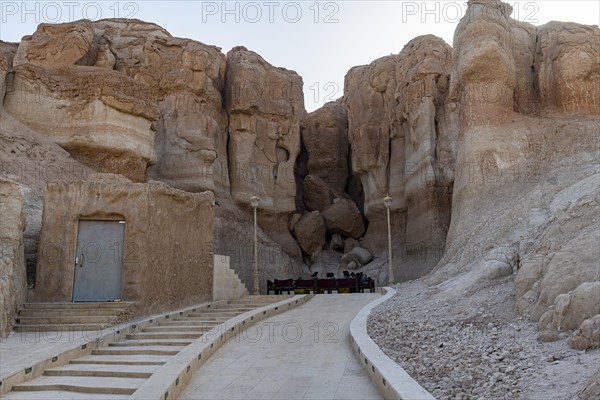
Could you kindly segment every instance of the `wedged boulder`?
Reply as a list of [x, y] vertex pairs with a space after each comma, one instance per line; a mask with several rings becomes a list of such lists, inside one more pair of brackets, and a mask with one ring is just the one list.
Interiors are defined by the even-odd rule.
[[321, 215], [318, 211], [314, 211], [303, 216], [301, 220], [296, 225], [294, 229], [295, 235], [302, 250], [311, 257], [314, 257], [320, 253], [326, 241], [326, 226]]
[[579, 327], [568, 340], [569, 346], [575, 349], [583, 350], [600, 348], [600, 313], [591, 318], [584, 320]]
[[327, 227], [327, 231], [333, 233], [337, 233], [345, 237], [352, 237], [356, 239], [360, 238], [365, 233], [365, 228], [362, 216], [356, 205], [351, 200], [343, 199], [338, 199], [335, 203], [323, 211], [322, 215]]
[[94, 65], [87, 63], [86, 55], [92, 51], [94, 44], [94, 24], [88, 20], [79, 20], [79, 21], [57, 24], [40, 24], [34, 34], [23, 37], [16, 55], [15, 56], [14, 65], [30, 64], [46, 68], [57, 68], [65, 66], [77, 65]]
[[296, 185], [294, 172], [295, 162], [300, 150], [300, 129], [304, 124], [306, 114], [302, 90], [302, 79], [296, 72], [272, 66], [259, 55], [242, 47], [235, 47], [227, 55], [225, 99], [225, 107], [229, 116], [229, 133], [228, 152], [232, 195], [235, 202], [240, 205], [249, 206], [251, 196], [256, 195], [261, 199], [259, 207], [263, 210], [278, 213], [295, 211]]
[[332, 204], [335, 196], [334, 194], [323, 180], [317, 176], [311, 175], [307, 175], [302, 183], [302, 198], [307, 209], [311, 211], [317, 211], [322, 212]]
[[367, 250], [363, 248], [359, 247], [355, 247], [352, 251], [343, 255], [341, 259], [344, 263], [349, 264], [353, 262], [357, 265], [355, 268], [365, 266], [373, 260], [373, 255]]
[[348, 177], [348, 119], [346, 109], [342, 104], [335, 102], [330, 102], [307, 116], [307, 128], [302, 134], [303, 142], [308, 155], [308, 173], [314, 176], [319, 176], [327, 186], [335, 191], [343, 192], [346, 186]]

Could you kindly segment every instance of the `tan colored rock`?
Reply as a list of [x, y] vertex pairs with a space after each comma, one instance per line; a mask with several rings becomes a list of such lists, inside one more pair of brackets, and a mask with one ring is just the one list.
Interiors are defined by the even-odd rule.
[[40, 249], [61, 249], [55, 255], [38, 258], [37, 281], [33, 301], [71, 301], [73, 278], [73, 246], [65, 246], [64, 243], [77, 243], [77, 225], [80, 218], [93, 219], [117, 219], [126, 221], [123, 256], [122, 281], [122, 301], [137, 301], [137, 313], [151, 313], [179, 307], [212, 299], [214, 195], [209, 192], [194, 194], [174, 189], [156, 181], [146, 184], [120, 183], [52, 183], [47, 186], [44, 205], [43, 226], [40, 238]]
[[14, 62], [15, 66], [29, 63], [30, 64], [45, 68], [58, 68], [66, 66], [79, 65], [94, 65], [85, 63], [86, 55], [91, 52], [94, 42], [94, 26], [92, 22], [88, 20], [79, 20], [79, 21], [57, 24], [40, 24], [34, 34], [23, 38], [19, 46]]
[[294, 172], [295, 161], [300, 151], [300, 127], [304, 124], [305, 114], [302, 90], [302, 80], [295, 72], [273, 67], [257, 54], [242, 47], [236, 47], [227, 54], [226, 87], [226, 108], [229, 115], [229, 139], [228, 152], [232, 195], [235, 202], [241, 205], [249, 205], [250, 197], [256, 194], [261, 200], [259, 208], [276, 213], [295, 211], [296, 186]]
[[311, 257], [317, 256], [322, 250], [326, 240], [326, 227], [322, 217], [318, 211], [314, 211], [303, 216], [294, 229], [295, 235], [302, 250]]
[[348, 119], [345, 107], [341, 103], [331, 102], [326, 104], [321, 108], [309, 114], [307, 118], [307, 126], [302, 135], [304, 145], [308, 154], [308, 173], [322, 179], [328, 187], [337, 192], [344, 192], [348, 177]]
[[12, 331], [12, 327], [17, 310], [25, 303], [27, 287], [24, 254], [24, 246], [23, 233], [25, 229], [25, 221], [23, 197], [18, 184], [13, 181], [0, 177], [0, 253], [0, 339]]
[[0, 111], [3, 107], [2, 105], [6, 91], [6, 75], [8, 71], [12, 68], [14, 56], [18, 48], [18, 44], [0, 41], [0, 107]]
[[35, 131], [45, 134], [84, 164], [104, 172], [111, 172], [124, 175], [136, 181], [144, 181], [147, 164], [155, 164], [154, 134], [150, 124], [160, 116], [149, 89], [122, 74], [93, 67], [65, 67], [51, 72], [31, 65], [23, 65], [15, 68], [14, 79], [11, 84], [18, 89], [8, 93], [4, 104], [6, 111]]
[[535, 58], [536, 82], [539, 92], [541, 104], [555, 112], [579, 112], [594, 115], [600, 114], [600, 67], [600, 50], [597, 44], [598, 37], [600, 33], [598, 26], [588, 26], [574, 23], [556, 22], [551, 22], [537, 28], [537, 42]]
[[588, 282], [580, 284], [575, 290], [566, 294], [561, 294], [556, 297], [553, 309], [553, 316], [551, 324], [554, 329], [563, 330], [574, 330], [581, 325], [583, 321], [595, 315], [600, 313], [600, 282]]
[[332, 204], [335, 196], [334, 194], [323, 180], [317, 176], [311, 175], [307, 175], [305, 179], [302, 182], [302, 199], [307, 209], [311, 211], [317, 211], [322, 212]]
[[569, 346], [575, 349], [583, 350], [600, 348], [600, 313], [591, 318], [584, 320], [579, 327], [568, 340]]
[[345, 237], [352, 237], [356, 239], [360, 238], [365, 233], [365, 228], [362, 217], [359, 210], [351, 200], [343, 199], [339, 199], [332, 205], [322, 212], [322, 216], [327, 227], [327, 231], [331, 233], [337, 233]]
[[457, 26], [454, 38], [454, 69], [452, 75], [451, 93], [454, 99], [459, 99], [461, 106], [461, 122], [464, 126], [497, 124], [505, 121], [513, 111], [513, 91], [516, 86], [516, 69], [515, 62], [511, 49], [511, 18], [512, 8], [509, 4], [494, 0], [469, 0], [466, 14]]

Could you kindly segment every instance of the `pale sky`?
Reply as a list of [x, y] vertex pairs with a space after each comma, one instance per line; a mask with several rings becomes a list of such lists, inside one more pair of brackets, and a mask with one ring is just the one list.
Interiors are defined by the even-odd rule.
[[[277, 1], [74, 1], [2, 1], [0, 3], [0, 40], [18, 42], [22, 36], [33, 33], [40, 22], [55, 23], [88, 18], [93, 20], [102, 18], [129, 17], [157, 23], [175, 36], [188, 38], [220, 47], [224, 53], [240, 44], [260, 54], [273, 65], [294, 70], [303, 77], [306, 108], [311, 111], [343, 95], [343, 78], [351, 67], [368, 63], [382, 56], [399, 53], [407, 42], [418, 35], [435, 34], [451, 44], [455, 27], [466, 8], [466, 1]], [[554, 20], [596, 25], [600, 24], [600, 2], [596, 0], [570, 1], [546, 0], [542, 1], [506, 1], [514, 7], [513, 18], [538, 25]]]

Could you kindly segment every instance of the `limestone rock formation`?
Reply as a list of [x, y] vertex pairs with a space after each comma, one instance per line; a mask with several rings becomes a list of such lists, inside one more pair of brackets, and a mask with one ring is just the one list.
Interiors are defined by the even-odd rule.
[[0, 177], [0, 253], [0, 339], [11, 332], [14, 319], [17, 309], [25, 302], [26, 284], [23, 232], [25, 228], [25, 221], [23, 197], [18, 184], [13, 181]]
[[343, 192], [346, 187], [349, 174], [348, 167], [348, 119], [345, 107], [341, 103], [332, 102], [326, 104], [321, 108], [307, 115], [307, 126], [302, 135], [302, 140], [307, 152], [308, 160], [307, 166], [309, 175], [320, 177], [332, 191]]
[[4, 104], [5, 110], [21, 122], [33, 129], [48, 136], [84, 164], [104, 172], [111, 172], [124, 175], [136, 181], [144, 181], [147, 164], [156, 163], [154, 148], [154, 133], [151, 128], [151, 123], [159, 117], [158, 107], [148, 99], [152, 98], [149, 89], [123, 74], [94, 67], [70, 66], [54, 70], [48, 70], [29, 64], [23, 64], [14, 68], [14, 75], [10, 85], [15, 89], [7, 93]]
[[572, 112], [596, 115], [600, 114], [600, 49], [596, 42], [600, 31], [599, 26], [587, 26], [574, 23], [551, 22], [537, 29], [537, 41], [535, 61], [536, 79], [541, 105], [556, 112]]
[[72, 23], [54, 24], [40, 24], [33, 35], [25, 36], [21, 42], [14, 61], [14, 66], [25, 64], [29, 64], [45, 68], [56, 68], [75, 65], [91, 65], [83, 63], [86, 61], [86, 55], [91, 52], [94, 44], [94, 35], [95, 31], [93, 23], [88, 20], [81, 20]]
[[231, 182], [231, 194], [237, 204], [249, 205], [250, 196], [257, 195], [261, 200], [259, 208], [276, 213], [282, 213], [295, 211], [296, 186], [294, 172], [295, 161], [300, 151], [300, 132], [305, 120], [305, 114], [302, 90], [302, 78], [292, 71], [273, 67], [257, 54], [242, 47], [236, 47], [227, 54], [226, 80], [228, 84], [225, 95], [226, 107], [229, 117], [229, 133], [228, 156]]
[[305, 253], [314, 258], [319, 254], [325, 245], [326, 237], [326, 224], [318, 211], [314, 211], [307, 214], [295, 225], [294, 232], [300, 246]]

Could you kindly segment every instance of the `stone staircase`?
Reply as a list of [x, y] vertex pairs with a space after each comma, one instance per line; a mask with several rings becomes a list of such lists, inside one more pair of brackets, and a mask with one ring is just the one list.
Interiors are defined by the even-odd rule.
[[25, 303], [15, 319], [16, 323], [14, 327], [16, 332], [80, 331], [91, 330], [100, 330], [114, 325], [121, 321], [127, 314], [130, 307], [133, 303], [125, 302], [99, 302], [97, 303]]
[[72, 360], [66, 365], [45, 369], [43, 376], [12, 386], [12, 391], [6, 394], [2, 399], [114, 399], [129, 398], [155, 371], [190, 344], [215, 327], [233, 317], [254, 309], [285, 299], [286, 296], [249, 296], [221, 304], [217, 304], [210, 308], [193, 311], [160, 322], [155, 326], [142, 327], [140, 331], [126, 336], [124, 340], [110, 343], [106, 346], [92, 350], [91, 354]]

